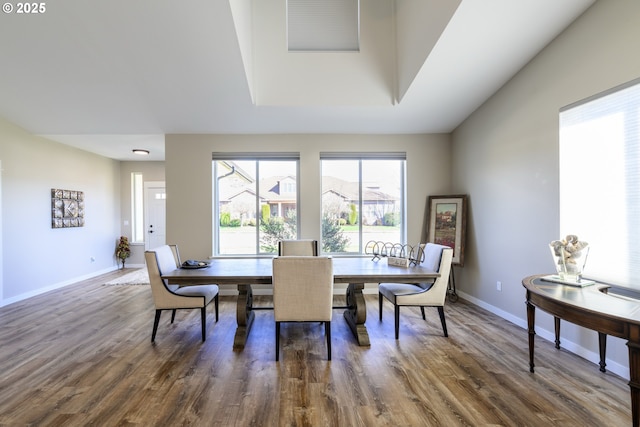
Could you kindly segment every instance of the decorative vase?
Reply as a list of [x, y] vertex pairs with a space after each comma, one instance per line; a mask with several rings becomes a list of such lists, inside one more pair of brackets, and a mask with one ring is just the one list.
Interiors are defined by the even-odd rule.
[[580, 282], [581, 278], [586, 262], [589, 250], [589, 245], [585, 242], [576, 242], [576, 244], [558, 244], [554, 242], [549, 245], [556, 269], [557, 274], [561, 280], [572, 282]]

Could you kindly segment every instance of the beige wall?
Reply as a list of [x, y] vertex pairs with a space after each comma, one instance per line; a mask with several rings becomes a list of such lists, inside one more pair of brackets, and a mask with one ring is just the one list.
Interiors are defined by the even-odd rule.
[[[640, 57], [637, 53], [640, 36], [640, 2], [633, 0], [604, 1], [600, 0], [534, 59], [507, 84], [452, 133], [453, 149], [453, 191], [470, 194], [470, 216], [465, 267], [456, 271], [458, 289], [468, 298], [521, 325], [525, 325], [524, 291], [520, 282], [525, 276], [555, 271], [547, 246], [550, 241], [559, 237], [558, 146], [558, 114], [561, 107], [640, 76]], [[562, 327], [564, 347], [597, 362], [597, 333], [565, 323]], [[609, 338], [609, 368], [628, 376], [627, 349], [619, 339]], [[551, 338], [553, 329], [553, 319], [545, 314], [538, 314], [538, 335]], [[502, 281], [502, 293], [496, 290], [496, 281]]]
[[[118, 221], [120, 213], [120, 183], [119, 162], [67, 146], [30, 134], [6, 120], [0, 119], [0, 160], [2, 164], [2, 257], [2, 282], [3, 290], [0, 305], [20, 299], [116, 268], [115, 249], [116, 240], [119, 234]], [[76, 228], [51, 229], [51, 188], [58, 188], [85, 191], [85, 226]]]
[[403, 151], [407, 153], [407, 177], [408, 181], [407, 208], [407, 230], [409, 242], [419, 242], [423, 233], [423, 227], [427, 195], [448, 193], [450, 189], [450, 148], [448, 135], [166, 135], [167, 230], [167, 241], [180, 244], [182, 258], [200, 259], [212, 255], [213, 226], [212, 221], [212, 152], [300, 152], [300, 229], [302, 238], [320, 238], [320, 179], [319, 152], [366, 152]]

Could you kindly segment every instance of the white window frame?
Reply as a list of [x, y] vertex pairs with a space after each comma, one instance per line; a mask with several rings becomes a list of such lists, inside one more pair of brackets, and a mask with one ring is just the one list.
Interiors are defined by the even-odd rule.
[[[402, 225], [400, 229], [400, 242], [392, 242], [394, 243], [407, 244], [407, 223], [406, 200], [407, 196], [406, 189], [406, 152], [384, 152], [374, 153], [348, 152], [320, 152], [320, 167], [322, 171], [322, 162], [325, 160], [357, 160], [359, 165], [359, 190], [358, 213], [358, 223], [359, 227], [358, 238], [358, 242], [359, 252], [341, 252], [336, 254], [352, 255], [353, 254], [364, 254], [366, 244], [363, 240], [363, 187], [362, 162], [377, 160], [395, 160], [402, 161], [401, 166], [400, 195], [401, 193], [400, 207], [401, 211], [400, 215]], [[320, 200], [320, 209], [323, 210], [322, 201], [322, 194], [325, 189], [321, 189]]]
[[[259, 226], [258, 218], [256, 218], [256, 243], [254, 254], [221, 254], [220, 241], [219, 237], [220, 233], [220, 219], [219, 180], [217, 176], [217, 167], [216, 165], [218, 161], [254, 161], [258, 162], [256, 181], [258, 184], [260, 179], [259, 161], [296, 161], [296, 179], [297, 181], [295, 194], [296, 200], [296, 228], [297, 238], [300, 234], [300, 212], [301, 208], [300, 203], [299, 181], [300, 177], [300, 154], [288, 152], [284, 153], [277, 152], [271, 153], [238, 153], [214, 152], [212, 155], [212, 163], [213, 211], [213, 250], [214, 256], [225, 257], [252, 256], [250, 257], [273, 256], [273, 254], [265, 253], [260, 251]], [[259, 185], [257, 185], [255, 201], [256, 205], [256, 215], [260, 216], [260, 202]]]

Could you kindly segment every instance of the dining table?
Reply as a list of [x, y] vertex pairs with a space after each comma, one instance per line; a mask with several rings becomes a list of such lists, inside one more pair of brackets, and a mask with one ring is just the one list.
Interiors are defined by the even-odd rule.
[[[252, 285], [272, 285], [272, 267], [273, 257], [245, 257], [239, 258], [221, 257], [209, 260], [200, 268], [180, 268], [161, 274], [169, 283], [182, 286], [206, 284], [235, 285], [238, 291], [236, 307], [237, 328], [234, 339], [234, 349], [240, 349], [244, 347], [255, 318]], [[366, 306], [363, 290], [367, 282], [377, 284], [382, 282], [405, 283], [418, 283], [432, 281], [440, 274], [420, 265], [399, 266], [390, 265], [386, 258], [373, 259], [369, 257], [332, 257], [333, 265], [334, 283], [346, 284], [346, 306], [334, 306], [334, 310], [344, 308], [344, 317], [359, 346], [370, 346], [370, 341], [366, 326]]]

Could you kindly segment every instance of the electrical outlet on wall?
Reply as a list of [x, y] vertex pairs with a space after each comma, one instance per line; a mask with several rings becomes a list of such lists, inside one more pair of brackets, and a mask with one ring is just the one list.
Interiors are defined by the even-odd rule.
[[496, 290], [498, 291], [502, 291], [502, 285], [501, 281], [497, 281], [496, 284]]

